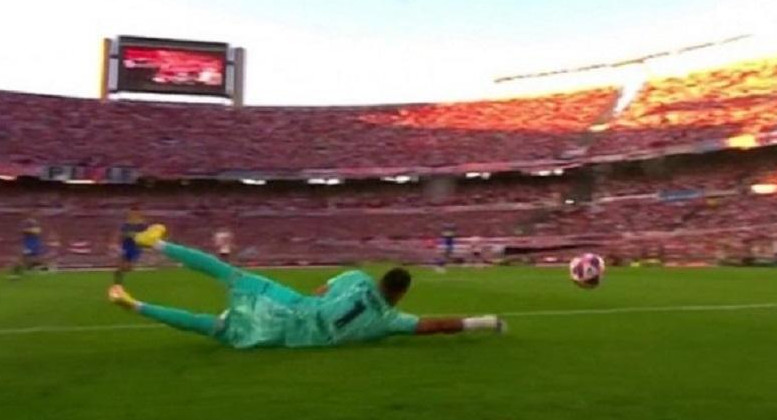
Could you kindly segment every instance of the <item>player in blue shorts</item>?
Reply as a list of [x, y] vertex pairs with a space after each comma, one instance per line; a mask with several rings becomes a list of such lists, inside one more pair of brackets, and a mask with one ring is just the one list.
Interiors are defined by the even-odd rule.
[[438, 258], [436, 270], [442, 274], [446, 271], [446, 265], [452, 261], [455, 248], [455, 239], [456, 235], [455, 226], [451, 224], [446, 224], [441, 235], [442, 255]]
[[20, 261], [13, 269], [13, 277], [19, 278], [26, 270], [31, 270], [40, 267], [44, 264], [41, 259], [43, 254], [42, 233], [42, 229], [37, 219], [33, 217], [29, 217], [23, 221], [21, 226], [22, 236], [22, 253]]
[[140, 257], [142, 253], [141, 249], [135, 242], [133, 238], [136, 234], [146, 229], [147, 225], [141, 212], [137, 207], [133, 207], [128, 211], [126, 219], [121, 225], [119, 235], [120, 254], [117, 268], [114, 272], [114, 284], [122, 284], [123, 282], [125, 273], [132, 271], [134, 265]]
[[219, 316], [191, 313], [184, 310], [161, 306], [139, 301], [130, 296], [121, 285], [113, 285], [108, 292], [109, 300], [141, 315], [179, 329], [211, 337], [234, 348], [331, 346], [349, 342], [374, 340], [393, 335], [449, 333], [476, 330], [503, 331], [507, 325], [497, 316], [424, 318], [401, 312], [394, 308], [408, 290], [411, 282], [410, 274], [402, 268], [390, 269], [376, 284], [370, 276], [361, 271], [349, 271], [332, 278], [312, 296], [302, 294], [265, 277], [232, 266], [211, 255], [163, 240], [166, 229], [161, 225], [154, 225], [134, 237], [139, 245], [153, 248], [189, 268], [206, 274], [224, 283], [229, 289], [229, 308]]

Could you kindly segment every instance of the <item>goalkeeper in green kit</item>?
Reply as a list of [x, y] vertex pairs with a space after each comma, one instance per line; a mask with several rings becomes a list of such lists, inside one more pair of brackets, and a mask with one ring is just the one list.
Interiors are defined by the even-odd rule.
[[385, 273], [377, 284], [366, 273], [359, 271], [347, 271], [331, 279], [317, 290], [314, 296], [304, 295], [265, 277], [232, 266], [211, 255], [163, 240], [166, 233], [165, 226], [156, 224], [136, 235], [134, 239], [138, 245], [158, 250], [171, 259], [181, 262], [186, 267], [206, 274], [224, 283], [229, 288], [229, 308], [219, 316], [207, 314], [196, 314], [183, 310], [156, 305], [136, 300], [120, 285], [113, 285], [109, 290], [108, 299], [118, 305], [175, 328], [208, 336], [234, 348], [330, 346], [349, 342], [374, 340], [393, 335], [452, 333], [474, 330], [504, 331], [507, 325], [496, 316], [424, 318], [400, 312], [395, 307], [409, 289], [412, 277], [404, 268], [394, 268]]

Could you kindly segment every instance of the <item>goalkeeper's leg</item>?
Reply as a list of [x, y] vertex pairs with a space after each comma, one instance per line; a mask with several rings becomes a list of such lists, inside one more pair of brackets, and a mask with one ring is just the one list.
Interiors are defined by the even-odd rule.
[[189, 312], [185, 310], [145, 303], [139, 303], [136, 311], [143, 316], [165, 324], [180, 330], [194, 332], [202, 335], [213, 336], [222, 328], [222, 322], [218, 317], [208, 314], [197, 314]]
[[246, 272], [238, 268], [228, 264], [216, 257], [198, 250], [179, 245], [161, 240], [167, 230], [161, 225], [153, 225], [135, 236], [135, 242], [142, 246], [155, 248], [174, 260], [182, 262], [186, 267], [206, 274], [220, 280], [232, 289], [236, 288], [242, 291], [267, 296], [277, 302], [288, 304], [296, 303], [303, 298], [301, 294], [268, 278]]
[[108, 298], [114, 303], [127, 309], [135, 311], [143, 316], [165, 324], [177, 329], [196, 333], [207, 336], [215, 336], [223, 327], [223, 321], [218, 317], [208, 314], [196, 314], [184, 310], [141, 302], [136, 300], [125, 291], [121, 285], [115, 285], [109, 289]]
[[215, 278], [227, 282], [243, 276], [244, 274], [242, 270], [227, 263], [212, 255], [199, 250], [168, 242], [163, 241], [159, 241], [155, 247], [169, 258], [181, 262], [186, 267], [193, 270], [198, 271]]
[[162, 240], [167, 230], [161, 225], [153, 225], [135, 236], [135, 242], [142, 246], [155, 248], [171, 259], [181, 262], [186, 267], [193, 270], [201, 272], [217, 279], [228, 283], [229, 281], [245, 275], [242, 270], [226, 263], [214, 256], [195, 249], [172, 243]]

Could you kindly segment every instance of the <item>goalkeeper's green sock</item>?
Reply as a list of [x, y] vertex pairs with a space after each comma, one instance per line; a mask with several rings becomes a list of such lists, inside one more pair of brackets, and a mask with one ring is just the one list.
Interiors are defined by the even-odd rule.
[[139, 303], [136, 310], [142, 315], [180, 330], [193, 332], [208, 336], [212, 336], [217, 333], [221, 325], [221, 321], [215, 316], [207, 314], [195, 314], [184, 310], [145, 303]]

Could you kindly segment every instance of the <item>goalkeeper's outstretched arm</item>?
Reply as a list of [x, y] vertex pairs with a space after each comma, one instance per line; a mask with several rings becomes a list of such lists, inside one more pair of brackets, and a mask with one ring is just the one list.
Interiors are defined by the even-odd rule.
[[485, 315], [485, 316], [461, 318], [457, 317], [433, 318], [422, 318], [418, 323], [415, 333], [418, 335], [443, 334], [452, 334], [467, 331], [485, 330], [487, 331], [504, 332], [507, 328], [507, 324], [501, 319], [494, 315]]

